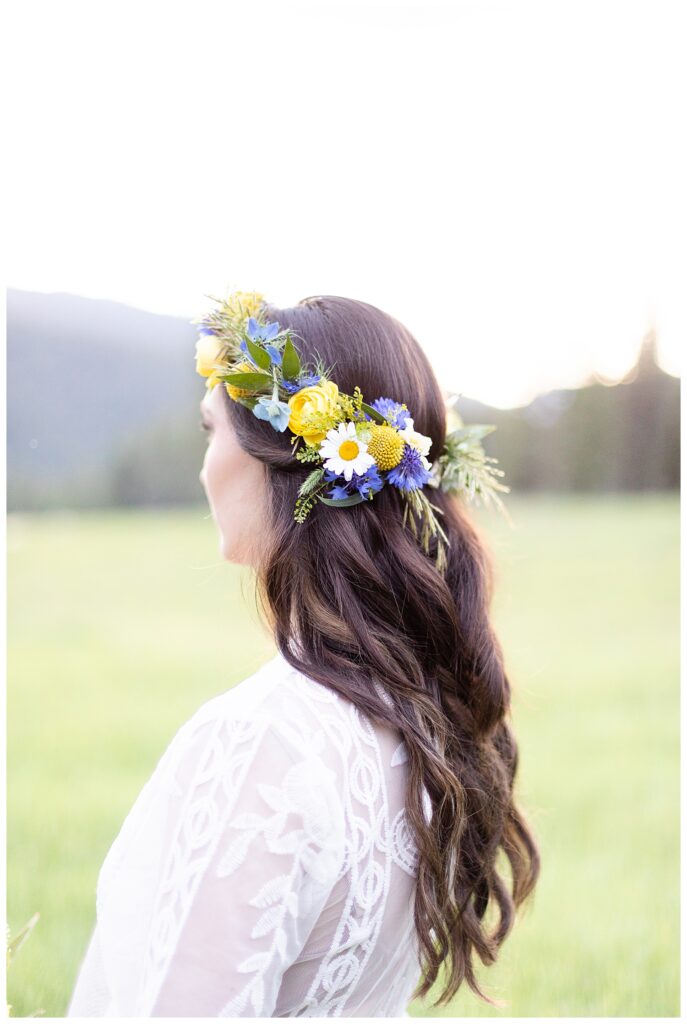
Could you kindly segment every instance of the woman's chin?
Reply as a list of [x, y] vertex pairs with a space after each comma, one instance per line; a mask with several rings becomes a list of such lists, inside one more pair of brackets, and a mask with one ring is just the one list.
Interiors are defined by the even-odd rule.
[[228, 562], [240, 565], [246, 564], [247, 560], [243, 555], [243, 553], [234, 538], [221, 536], [219, 545], [222, 558]]
[[219, 546], [221, 555], [224, 560], [231, 562], [235, 560], [233, 549], [230, 540], [222, 536], [221, 535]]

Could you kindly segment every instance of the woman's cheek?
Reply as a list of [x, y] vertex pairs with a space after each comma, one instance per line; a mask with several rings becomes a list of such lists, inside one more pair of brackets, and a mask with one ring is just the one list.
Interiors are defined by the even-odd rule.
[[241, 535], [250, 516], [250, 495], [246, 490], [245, 473], [242, 469], [240, 456], [230, 446], [211, 445], [207, 455], [206, 473], [210, 501], [216, 525], [219, 531], [223, 556], [232, 561], [243, 561], [243, 544]]

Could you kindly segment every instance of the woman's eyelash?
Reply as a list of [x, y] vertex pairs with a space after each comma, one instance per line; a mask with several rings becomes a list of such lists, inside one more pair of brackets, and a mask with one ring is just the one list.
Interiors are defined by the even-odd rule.
[[199, 422], [199, 429], [200, 429], [208, 433], [211, 432], [211, 426], [201, 419]]

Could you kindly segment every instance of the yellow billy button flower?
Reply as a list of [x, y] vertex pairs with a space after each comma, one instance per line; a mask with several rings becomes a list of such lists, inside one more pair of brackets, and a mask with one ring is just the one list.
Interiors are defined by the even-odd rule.
[[393, 427], [374, 423], [371, 427], [371, 436], [366, 449], [373, 457], [379, 469], [383, 471], [392, 469], [400, 462], [404, 446], [404, 440]]
[[[252, 392], [240, 388], [225, 381], [226, 390], [230, 397], [234, 400], [241, 398], [245, 395], [249, 394]], [[243, 361], [231, 367], [231, 372], [255, 372], [255, 367], [247, 362]]]
[[338, 387], [334, 382], [327, 380], [314, 385], [303, 388], [294, 394], [288, 401], [291, 412], [288, 426], [293, 434], [302, 436], [306, 444], [314, 446], [325, 438], [325, 430], [314, 430], [307, 425], [307, 418], [314, 415], [327, 416], [334, 416], [337, 412]]
[[257, 317], [264, 297], [261, 293], [237, 291], [227, 297], [223, 305], [224, 311], [231, 316], [240, 318], [253, 316]]
[[196, 342], [195, 352], [196, 364], [196, 371], [198, 374], [208, 378], [206, 382], [206, 387], [212, 388], [216, 382], [214, 365], [218, 360], [221, 349], [221, 343], [217, 336], [212, 334], [202, 334]]

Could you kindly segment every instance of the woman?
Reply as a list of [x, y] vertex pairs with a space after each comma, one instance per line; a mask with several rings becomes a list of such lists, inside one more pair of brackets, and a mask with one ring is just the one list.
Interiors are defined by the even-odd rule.
[[[432, 461], [446, 451], [446, 409], [437, 380], [418, 343], [400, 323], [371, 305], [335, 296], [311, 297], [288, 309], [276, 309], [254, 294], [237, 293], [203, 323], [196, 366], [208, 385], [201, 406], [209, 443], [200, 475], [217, 529], [223, 559], [253, 566], [260, 604], [279, 652], [252, 677], [205, 703], [175, 736], [123, 825], [98, 877], [96, 924], [68, 1012], [68, 1016], [400, 1016], [415, 994], [445, 1005], [464, 982], [491, 1004], [474, 977], [475, 957], [492, 964], [521, 904], [533, 889], [539, 872], [539, 850], [512, 796], [518, 753], [509, 724], [510, 690], [500, 647], [490, 625], [491, 569], [483, 544], [457, 497], [432, 479]], [[500, 849], [511, 863], [511, 889], [495, 868]], [[499, 911], [493, 931], [484, 920], [491, 905]]]

